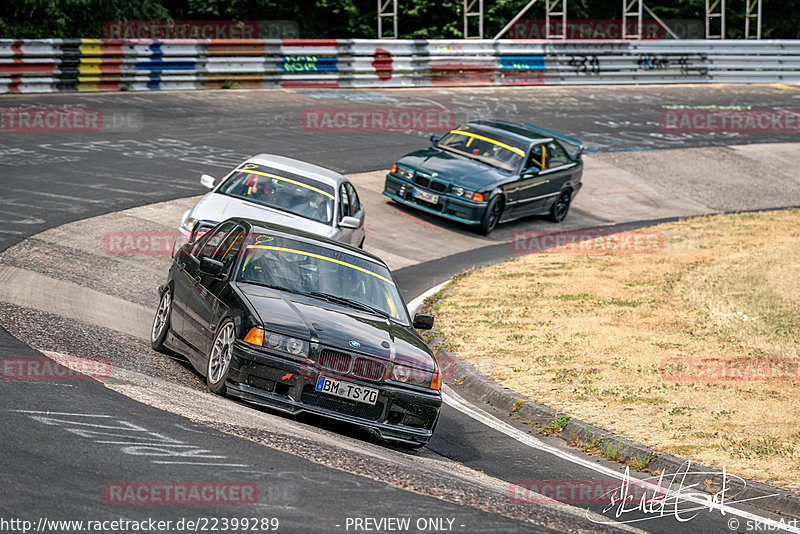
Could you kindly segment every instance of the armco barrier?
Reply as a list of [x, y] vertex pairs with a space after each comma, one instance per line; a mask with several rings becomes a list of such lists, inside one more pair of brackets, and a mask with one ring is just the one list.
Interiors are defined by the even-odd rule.
[[396, 87], [446, 85], [528, 85], [800, 81], [800, 41], [774, 40], [753, 41], [651, 40], [633, 41], [585, 40], [563, 41], [521, 40], [224, 40], [207, 39], [165, 40], [118, 40], [52, 39], [48, 40], [0, 40], [0, 93], [22, 92], [157, 90], [247, 87], [310, 87]]

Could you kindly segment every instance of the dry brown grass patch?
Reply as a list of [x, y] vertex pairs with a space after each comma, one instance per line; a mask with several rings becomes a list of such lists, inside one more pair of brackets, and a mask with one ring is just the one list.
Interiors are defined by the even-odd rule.
[[800, 210], [708, 217], [661, 225], [648, 229], [663, 234], [664, 250], [654, 254], [531, 254], [476, 271], [454, 285], [437, 307], [437, 327], [463, 360], [475, 362], [501, 384], [533, 400], [664, 452], [679, 455], [752, 479], [800, 491], [800, 389], [797, 375], [794, 380], [724, 381], [702, 379], [680, 382], [665, 380], [660, 366], [667, 360], [710, 359], [728, 360], [800, 359], [800, 261]]

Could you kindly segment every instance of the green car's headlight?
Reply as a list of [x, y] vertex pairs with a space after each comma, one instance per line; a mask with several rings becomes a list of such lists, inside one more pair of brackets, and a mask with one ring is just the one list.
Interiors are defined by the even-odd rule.
[[474, 191], [468, 190], [458, 186], [451, 186], [450, 191], [451, 195], [472, 199], [473, 195], [474, 195]]
[[416, 172], [411, 169], [395, 164], [392, 168], [391, 172], [399, 176], [408, 180], [412, 180]]

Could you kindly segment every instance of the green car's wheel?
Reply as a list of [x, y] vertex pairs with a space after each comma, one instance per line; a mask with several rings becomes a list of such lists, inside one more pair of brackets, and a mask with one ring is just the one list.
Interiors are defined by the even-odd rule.
[[569, 210], [572, 194], [571, 190], [567, 189], [561, 193], [555, 203], [552, 205], [549, 218], [555, 222], [562, 222], [566, 216]]
[[485, 211], [478, 229], [480, 234], [487, 235], [495, 228], [502, 214], [503, 208], [504, 206], [502, 196], [497, 195], [491, 199]]

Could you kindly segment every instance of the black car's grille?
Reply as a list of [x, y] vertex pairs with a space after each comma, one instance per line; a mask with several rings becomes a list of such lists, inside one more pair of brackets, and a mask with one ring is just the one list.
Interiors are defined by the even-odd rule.
[[430, 183], [430, 181], [427, 177], [417, 174], [414, 179], [414, 183], [422, 187], [428, 187]]
[[382, 415], [384, 404], [379, 402], [374, 405], [370, 405], [346, 399], [315, 391], [313, 385], [307, 384], [303, 389], [301, 396], [301, 401], [305, 404], [311, 405], [344, 414], [369, 420], [376, 420]]
[[379, 380], [383, 377], [386, 367], [385, 363], [360, 357], [355, 359], [352, 370], [352, 375], [361, 378], [369, 380]]
[[446, 191], [447, 187], [444, 183], [436, 181], [431, 181], [430, 186], [429, 186], [431, 190], [442, 193]]
[[347, 374], [350, 370], [351, 357], [349, 354], [331, 350], [329, 349], [323, 349], [318, 359], [318, 364], [324, 369], [330, 370], [340, 374]]
[[331, 371], [339, 375], [347, 375], [362, 379], [376, 381], [382, 379], [386, 370], [386, 363], [381, 361], [359, 356], [354, 358], [349, 354], [329, 349], [322, 349], [317, 362], [322, 369]]

